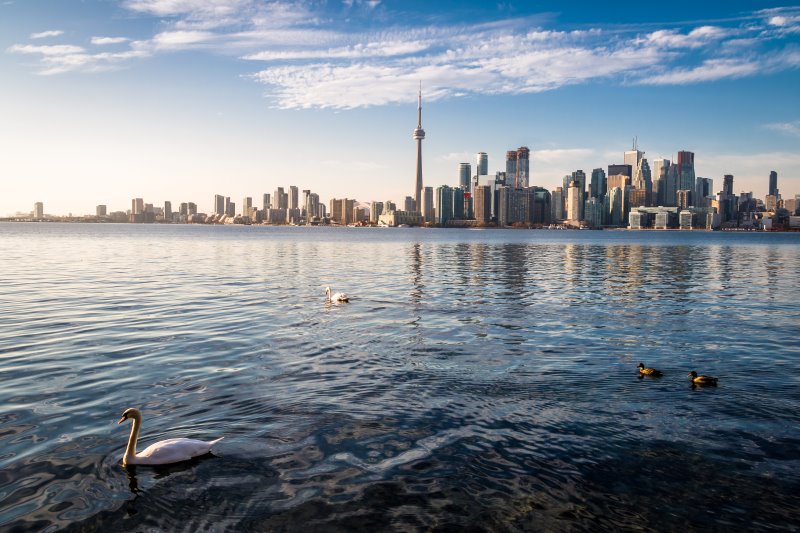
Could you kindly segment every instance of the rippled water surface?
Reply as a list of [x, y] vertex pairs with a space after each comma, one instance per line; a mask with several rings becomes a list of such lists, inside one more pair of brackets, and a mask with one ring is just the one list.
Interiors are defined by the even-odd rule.
[[[0, 530], [285, 530], [289, 531], [703, 529], [798, 529], [800, 515], [800, 234], [455, 230], [23, 224], [0, 224]], [[160, 439], [185, 436], [207, 439], [225, 436], [212, 455], [168, 467], [121, 467], [129, 427], [115, 424], [126, 407], [138, 407], [145, 413], [140, 448]], [[719, 387], [693, 389], [686, 374], [690, 369], [719, 377]], [[327, 305], [324, 286], [351, 294], [349, 305]], [[637, 362], [662, 369], [665, 377], [638, 379]]]

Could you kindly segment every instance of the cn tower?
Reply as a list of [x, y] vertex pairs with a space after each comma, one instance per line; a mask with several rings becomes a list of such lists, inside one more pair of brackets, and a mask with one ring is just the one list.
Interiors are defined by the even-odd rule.
[[421, 204], [422, 200], [422, 191], [423, 187], [422, 176], [422, 162], [421, 143], [425, 136], [425, 132], [421, 126], [421, 81], [418, 99], [418, 123], [417, 128], [413, 131], [412, 138], [417, 142], [417, 166], [416, 173], [415, 196], [415, 210], [420, 213], [422, 213], [422, 208]]

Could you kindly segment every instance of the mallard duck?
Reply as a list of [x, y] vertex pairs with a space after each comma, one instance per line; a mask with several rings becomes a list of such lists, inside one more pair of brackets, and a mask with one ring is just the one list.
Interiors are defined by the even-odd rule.
[[640, 362], [638, 366], [640, 375], [643, 376], [659, 377], [664, 376], [662, 372], [656, 369], [652, 368], [647, 368], [644, 364]]
[[692, 371], [687, 375], [692, 377], [692, 383], [700, 385], [717, 385], [718, 378], [702, 375], [698, 375], [696, 371]]

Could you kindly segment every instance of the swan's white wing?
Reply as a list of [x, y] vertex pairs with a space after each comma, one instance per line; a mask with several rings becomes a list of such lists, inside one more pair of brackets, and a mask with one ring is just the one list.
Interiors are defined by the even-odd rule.
[[209, 442], [185, 438], [175, 438], [154, 443], [138, 453], [132, 463], [137, 464], [150, 465], [169, 464], [188, 460], [194, 457], [208, 453], [213, 445], [222, 439], [219, 439]]

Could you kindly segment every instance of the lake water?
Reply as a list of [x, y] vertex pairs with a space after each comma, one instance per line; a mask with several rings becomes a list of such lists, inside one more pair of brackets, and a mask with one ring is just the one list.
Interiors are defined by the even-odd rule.
[[[0, 223], [0, 530], [208, 531], [428, 531], [793, 529], [800, 519], [800, 234], [673, 232], [293, 228]], [[123, 467], [120, 462], [130, 427], [115, 423], [128, 406], [145, 413], [140, 448], [168, 437], [225, 438], [210, 456], [167, 467]], [[686, 373], [692, 370], [719, 377], [717, 388], [692, 388]], [[351, 294], [349, 305], [325, 304], [324, 286]], [[661, 379], [639, 379], [636, 366], [640, 360], [665, 372]]]

